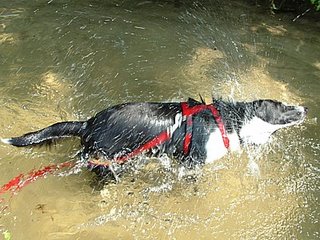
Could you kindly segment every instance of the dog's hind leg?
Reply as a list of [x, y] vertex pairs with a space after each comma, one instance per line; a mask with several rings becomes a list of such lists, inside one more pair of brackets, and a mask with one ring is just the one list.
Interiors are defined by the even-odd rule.
[[121, 182], [120, 181], [120, 179], [114, 168], [112, 162], [108, 167], [111, 172], [112, 173], [114, 178], [117, 183]]
[[118, 174], [119, 166], [114, 160], [110, 160], [110, 159], [106, 157], [108, 155], [102, 150], [98, 151], [94, 154], [93, 155], [89, 154], [84, 148], [84, 150], [81, 155], [82, 161], [86, 162], [89, 169], [94, 172], [98, 175], [102, 176], [107, 175], [112, 175], [116, 182], [120, 182], [120, 179]]
[[77, 159], [70, 168], [69, 170], [58, 174], [60, 176], [67, 176], [75, 174], [77, 174], [83, 170], [81, 169], [87, 166], [87, 157], [86, 159], [84, 152], [83, 154], [83, 150], [79, 150], [77, 153], [72, 155], [71, 158], [73, 159]]

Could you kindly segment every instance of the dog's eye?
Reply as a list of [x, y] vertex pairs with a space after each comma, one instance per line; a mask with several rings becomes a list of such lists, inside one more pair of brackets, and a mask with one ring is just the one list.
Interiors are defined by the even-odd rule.
[[288, 111], [292, 111], [296, 109], [295, 108], [294, 106], [288, 106], [286, 107]]

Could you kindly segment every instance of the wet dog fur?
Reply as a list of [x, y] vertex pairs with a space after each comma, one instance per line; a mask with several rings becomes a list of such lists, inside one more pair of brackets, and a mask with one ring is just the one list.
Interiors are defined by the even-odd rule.
[[[161, 103], [157, 102], [139, 103], [125, 103], [110, 107], [98, 113], [87, 121], [80, 121], [60, 122], [38, 131], [25, 134], [19, 137], [1, 139], [4, 143], [19, 147], [38, 145], [57, 139], [74, 136], [79, 137], [83, 146], [81, 153], [81, 160], [89, 163], [90, 168], [100, 173], [111, 168], [117, 157], [126, 155], [155, 138], [163, 131], [169, 131], [171, 136], [169, 140], [152, 148], [145, 152], [148, 156], [157, 156], [161, 154], [165, 154], [172, 158], [176, 159], [188, 167], [212, 162], [224, 156], [230, 151], [239, 151], [243, 145], [259, 145], [267, 142], [272, 134], [280, 129], [302, 123], [306, 116], [308, 108], [300, 106], [292, 106], [273, 100], [258, 100], [250, 102], [239, 102], [218, 100], [213, 100], [213, 104], [221, 116], [230, 144], [228, 150], [224, 144], [216, 120], [209, 111], [203, 111], [193, 116], [192, 137], [188, 154], [183, 153], [183, 143], [186, 133], [186, 120], [182, 115], [181, 103], [177, 102]], [[191, 106], [205, 104], [190, 98], [187, 103]], [[95, 161], [108, 164], [94, 165]]]

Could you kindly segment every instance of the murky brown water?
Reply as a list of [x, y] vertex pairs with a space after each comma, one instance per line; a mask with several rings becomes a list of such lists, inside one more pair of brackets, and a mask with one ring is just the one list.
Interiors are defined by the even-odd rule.
[[[270, 15], [257, 8], [230, 1], [223, 5], [207, 2], [204, 8], [190, 4], [176, 9], [172, 4], [147, 1], [48, 1], [1, 1], [0, 8], [0, 136], [5, 137], [22, 134], [61, 120], [85, 119], [102, 109], [114, 104], [129, 101], [158, 101], [181, 100], [201, 94], [208, 99], [213, 95], [240, 100], [271, 98], [291, 103], [307, 105], [310, 109], [309, 117], [303, 125], [277, 133], [272, 143], [259, 152], [249, 151], [228, 156], [212, 165], [208, 165], [198, 173], [196, 181], [187, 177], [180, 179], [178, 172], [166, 170], [154, 160], [136, 173], [127, 173], [119, 184], [109, 183], [98, 191], [94, 175], [83, 169], [80, 173], [68, 176], [49, 176], [31, 184], [12, 197], [5, 195], [1, 205], [0, 232], [10, 234], [12, 239], [297, 239], [319, 239], [319, 203], [320, 149], [318, 117], [319, 112], [320, 44], [319, 22], [304, 18], [292, 23], [293, 16]], [[50, 148], [20, 149], [0, 144], [0, 186], [6, 183], [13, 177], [55, 162], [63, 162], [73, 159], [79, 148], [78, 140], [66, 140]], [[248, 166], [250, 159], [258, 163], [260, 175], [253, 174]]]

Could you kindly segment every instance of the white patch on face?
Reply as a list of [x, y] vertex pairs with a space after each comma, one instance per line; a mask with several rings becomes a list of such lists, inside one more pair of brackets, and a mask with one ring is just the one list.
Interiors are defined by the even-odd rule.
[[269, 123], [264, 121], [257, 117], [255, 117], [251, 119], [251, 120], [244, 124], [240, 131], [240, 137], [245, 143], [254, 144], [263, 144], [267, 143], [271, 135], [278, 129], [292, 125], [293, 124], [279, 125], [273, 125]]
[[304, 107], [300, 106], [297, 106], [295, 107], [296, 109], [297, 110], [303, 114], [303, 116], [300, 121], [291, 123], [292, 124], [288, 124], [285, 126], [290, 126], [302, 123], [305, 119], [306, 115], [306, 112]]

